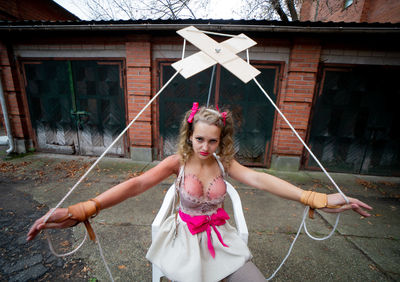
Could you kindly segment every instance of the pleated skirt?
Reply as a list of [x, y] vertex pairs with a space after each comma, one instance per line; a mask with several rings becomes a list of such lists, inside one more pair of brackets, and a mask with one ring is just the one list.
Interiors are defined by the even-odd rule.
[[205, 231], [194, 235], [191, 234], [185, 222], [182, 221], [178, 215], [177, 220], [175, 224], [175, 215], [170, 215], [161, 226], [160, 230], [147, 253], [146, 258], [154, 264], [158, 266], [168, 279], [175, 281], [186, 282], [206, 282], [219, 281], [231, 274], [245, 264], [252, 256], [246, 244], [239, 236], [236, 229], [227, 222], [223, 225], [216, 227], [220, 233], [224, 242], [228, 247], [222, 245], [213, 229], [211, 232], [212, 243], [215, 250], [215, 258], [212, 257], [207, 246], [207, 235]]

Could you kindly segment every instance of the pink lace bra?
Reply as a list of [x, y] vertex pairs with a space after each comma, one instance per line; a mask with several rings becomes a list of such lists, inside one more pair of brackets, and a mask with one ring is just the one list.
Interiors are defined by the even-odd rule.
[[184, 167], [182, 168], [180, 173], [181, 178], [179, 190], [180, 198], [180, 208], [183, 212], [193, 216], [202, 215], [210, 215], [216, 212], [218, 208], [222, 207], [222, 204], [225, 198], [226, 192], [226, 186], [223, 175], [225, 174], [221, 163], [217, 160], [222, 171], [221, 175], [217, 177], [210, 183], [205, 191], [203, 185], [196, 175], [192, 174], [184, 175]]

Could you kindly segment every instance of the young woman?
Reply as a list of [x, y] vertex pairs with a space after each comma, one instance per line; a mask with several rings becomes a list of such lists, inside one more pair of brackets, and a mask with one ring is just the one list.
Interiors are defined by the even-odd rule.
[[364, 209], [372, 209], [368, 205], [354, 198], [349, 198], [350, 202], [348, 205], [340, 194], [324, 194], [306, 191], [276, 177], [244, 167], [234, 160], [233, 133], [233, 121], [230, 112], [220, 112], [213, 108], [199, 107], [195, 102], [192, 109], [187, 112], [181, 126], [178, 153], [165, 159], [156, 166], [143, 174], [113, 187], [91, 200], [65, 208], [57, 209], [45, 224], [44, 217], [37, 220], [30, 229], [27, 239], [31, 240], [44, 228], [63, 228], [73, 226], [83, 221], [90, 232], [91, 227], [87, 220], [102, 209], [106, 209], [147, 190], [173, 174], [177, 176], [176, 184], [179, 203], [179, 213], [172, 215], [163, 223], [157, 237], [152, 243], [146, 257], [161, 269], [168, 278], [177, 281], [218, 281], [225, 278], [229, 281], [264, 281], [264, 277], [251, 261], [251, 253], [234, 228], [225, 221], [230, 218], [223, 209], [223, 203], [226, 193], [226, 186], [224, 181], [226, 174], [243, 183], [290, 200], [298, 201], [311, 207], [335, 213], [350, 209], [364, 216], [370, 216]]

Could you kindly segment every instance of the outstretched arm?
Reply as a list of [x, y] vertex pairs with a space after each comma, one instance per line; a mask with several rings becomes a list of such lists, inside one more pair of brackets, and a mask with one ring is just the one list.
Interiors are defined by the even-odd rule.
[[[263, 190], [267, 191], [283, 198], [300, 202], [301, 197], [304, 190], [289, 183], [277, 177], [265, 173], [261, 173], [241, 165], [237, 161], [233, 160], [229, 168], [229, 175], [233, 178], [247, 185]], [[350, 202], [347, 204], [342, 196], [338, 193], [335, 194], [329, 194], [327, 198], [329, 207], [330, 206], [342, 205], [338, 208], [322, 208], [323, 211], [336, 213], [351, 209], [364, 216], [370, 216], [370, 214], [362, 209], [372, 210], [372, 208], [368, 205], [357, 199], [348, 197]]]
[[[175, 155], [166, 158], [156, 166], [137, 177], [132, 178], [109, 189], [95, 198], [93, 204], [94, 206], [96, 201], [100, 205], [100, 209], [108, 208], [117, 204], [129, 198], [140, 194], [159, 183], [166, 178], [173, 174], [178, 174], [179, 168], [179, 157]], [[27, 235], [27, 241], [34, 239], [37, 234], [43, 229], [50, 228], [64, 228], [74, 226], [78, 221], [68, 218], [68, 208], [58, 208], [51, 216], [46, 223], [44, 222], [46, 215], [35, 221], [35, 222], [30, 229]]]
[[141, 175], [137, 177], [132, 178], [109, 189], [98, 196], [96, 198], [100, 203], [102, 209], [108, 208], [117, 204], [128, 198], [139, 195], [150, 188], [156, 185], [165, 179], [173, 174], [178, 174], [179, 168], [179, 157], [175, 155], [166, 158], [155, 167], [147, 171]]

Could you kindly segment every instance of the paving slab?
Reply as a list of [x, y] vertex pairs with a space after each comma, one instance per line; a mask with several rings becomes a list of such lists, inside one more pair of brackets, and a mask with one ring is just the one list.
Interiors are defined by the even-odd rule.
[[398, 240], [377, 238], [367, 238], [369, 239], [358, 237], [349, 237], [348, 240], [354, 243], [358, 248], [387, 273], [391, 277], [396, 280], [396, 277], [400, 277], [400, 243]]
[[[317, 242], [310, 239], [302, 234], [298, 239], [289, 258], [275, 277], [273, 281], [390, 281], [391, 279], [378, 270], [377, 266], [344, 237], [335, 235], [327, 241]], [[280, 233], [271, 235], [260, 233], [251, 233], [249, 242], [249, 246], [254, 256], [253, 261], [260, 269], [265, 276], [269, 277], [279, 265], [286, 254], [290, 244], [294, 236]]]
[[[149, 226], [134, 225], [112, 224], [96, 224], [96, 232], [101, 244], [105, 258], [115, 281], [151, 281], [151, 263], [144, 258], [151, 243], [151, 232]], [[109, 281], [110, 279], [103, 262], [100, 256], [97, 244], [88, 241], [74, 257], [77, 259], [84, 259], [90, 267], [90, 276], [101, 281]], [[74, 233], [76, 238], [83, 239], [83, 234], [82, 229], [75, 228]]]
[[[347, 212], [341, 214], [340, 221], [338, 228], [338, 232], [343, 235], [353, 235], [374, 238], [384, 238], [400, 240], [400, 204], [398, 199], [382, 198], [377, 198], [379, 199], [368, 197], [369, 198], [359, 197], [359, 199], [370, 204], [373, 208], [371, 217], [365, 218], [355, 213]], [[335, 215], [317, 211], [332, 225], [336, 217]]]

